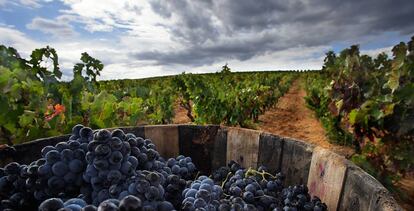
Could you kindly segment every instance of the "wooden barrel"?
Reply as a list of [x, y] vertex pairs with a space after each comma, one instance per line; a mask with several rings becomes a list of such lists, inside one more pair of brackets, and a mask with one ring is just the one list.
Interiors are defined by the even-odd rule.
[[[327, 205], [329, 210], [350, 210], [354, 211], [377, 210], [402, 210], [388, 191], [374, 178], [345, 158], [331, 151], [294, 139], [279, 136], [255, 130], [228, 127], [213, 125], [202, 126], [192, 125], [157, 125], [149, 126], [120, 128], [127, 132], [133, 133], [138, 136], [151, 139], [162, 156], [166, 158], [176, 156], [180, 154], [191, 157], [202, 173], [209, 174], [211, 170], [225, 165], [230, 160], [236, 161], [244, 167], [256, 167], [264, 164], [272, 172], [280, 171], [286, 175], [285, 185], [302, 184], [307, 184], [311, 194], [320, 197]], [[1, 166], [13, 161], [27, 164], [41, 157], [40, 152], [44, 146], [55, 144], [68, 139], [68, 135], [40, 139], [14, 146], [14, 150], [5, 148], [0, 149]]]

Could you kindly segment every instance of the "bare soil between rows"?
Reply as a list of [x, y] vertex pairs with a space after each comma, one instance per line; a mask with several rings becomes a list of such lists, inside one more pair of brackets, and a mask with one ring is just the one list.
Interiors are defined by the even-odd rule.
[[174, 108], [174, 113], [175, 115], [173, 119], [173, 124], [190, 124], [191, 122], [190, 118], [187, 115], [187, 110], [182, 107], [178, 102], [176, 102]]
[[280, 98], [275, 106], [267, 111], [259, 117], [259, 125], [258, 129], [274, 134], [282, 136], [294, 138], [306, 142], [329, 149], [348, 158], [355, 152], [351, 147], [334, 145], [330, 143], [327, 137], [324, 129], [322, 125], [315, 116], [313, 111], [306, 107], [306, 103], [304, 98], [306, 93], [297, 79], [292, 85], [289, 91], [285, 95]]

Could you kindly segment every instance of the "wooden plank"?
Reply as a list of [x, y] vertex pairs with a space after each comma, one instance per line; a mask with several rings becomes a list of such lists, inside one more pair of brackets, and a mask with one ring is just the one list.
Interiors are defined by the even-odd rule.
[[145, 137], [145, 130], [143, 126], [140, 126], [136, 127], [122, 127], [118, 129], [122, 129], [124, 132], [125, 133], [133, 133], [135, 136], [140, 137]]
[[283, 146], [282, 158], [281, 171], [286, 177], [285, 181], [285, 185], [289, 185], [306, 184], [308, 180], [309, 170], [311, 162], [312, 156], [313, 146], [309, 144], [289, 138], [283, 138], [284, 141]]
[[0, 143], [0, 167], [3, 167], [9, 163], [13, 162], [15, 157], [17, 156], [16, 149], [13, 147], [6, 145], [1, 145]]
[[157, 151], [165, 158], [175, 157], [179, 155], [179, 143], [178, 126], [176, 125], [159, 125], [155, 126], [146, 126], [144, 127], [145, 133], [145, 138], [148, 138], [152, 140], [152, 141], [156, 146]]
[[379, 210], [402, 210], [396, 202], [391, 195], [382, 184], [380, 184], [377, 180], [357, 166], [349, 162], [346, 176], [343, 189], [342, 196], [339, 203], [339, 210], [355, 211], [364, 210], [370, 211]]
[[262, 165], [266, 166], [271, 173], [276, 173], [280, 172], [281, 168], [282, 157], [283, 145], [283, 138], [282, 138], [278, 136], [266, 133], [262, 133], [260, 137], [259, 146], [259, 160], [258, 165]]
[[346, 162], [348, 161], [343, 157], [339, 155], [321, 147], [316, 147], [313, 152], [312, 160], [310, 169], [309, 174], [308, 183], [309, 191], [312, 196], [318, 196], [327, 206], [329, 210], [337, 210], [339, 201], [341, 194], [342, 190], [347, 167]]
[[218, 169], [219, 167], [227, 165], [226, 161], [227, 145], [227, 134], [228, 132], [226, 128], [222, 127], [220, 127], [217, 132], [214, 143], [214, 149], [212, 153], [212, 170]]
[[207, 126], [185, 125], [179, 125], [179, 145], [180, 153], [186, 156], [191, 157], [193, 161], [202, 174], [210, 174], [212, 169], [212, 164], [214, 153], [216, 140], [216, 136], [219, 126]]
[[62, 135], [64, 136], [60, 136], [45, 138], [37, 139], [33, 141], [28, 142], [14, 146], [16, 150], [15, 156], [14, 157], [14, 161], [19, 163], [22, 164], [28, 164], [35, 160], [40, 159], [41, 157], [41, 151], [44, 147], [49, 145], [54, 146], [58, 143], [63, 141], [67, 141], [69, 139], [70, 135]]
[[251, 167], [256, 168], [258, 162], [259, 142], [260, 132], [258, 131], [246, 129], [236, 128], [229, 128], [227, 140], [227, 162], [233, 160], [237, 162], [243, 166], [243, 167], [247, 168]]

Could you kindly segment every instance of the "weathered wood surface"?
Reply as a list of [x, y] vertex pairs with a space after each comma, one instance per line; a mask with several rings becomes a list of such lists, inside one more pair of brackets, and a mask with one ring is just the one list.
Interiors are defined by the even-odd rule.
[[258, 163], [259, 143], [260, 132], [254, 130], [235, 128], [229, 128], [227, 138], [227, 162], [234, 160], [240, 164], [244, 167], [251, 167], [256, 168]]
[[174, 125], [163, 125], [161, 126], [145, 126], [145, 138], [148, 138], [152, 140], [152, 141], [156, 146], [157, 151], [159, 152], [161, 156], [168, 158], [171, 157], [175, 157], [179, 155], [180, 154], [179, 149], [179, 141], [178, 126]]

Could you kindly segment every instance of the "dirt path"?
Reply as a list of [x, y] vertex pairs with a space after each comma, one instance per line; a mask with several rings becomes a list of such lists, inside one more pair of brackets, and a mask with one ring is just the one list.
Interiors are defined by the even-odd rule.
[[259, 117], [259, 125], [258, 129], [281, 136], [285, 136], [294, 138], [327, 148], [347, 157], [353, 154], [353, 149], [349, 147], [339, 146], [329, 143], [324, 130], [321, 124], [314, 115], [314, 112], [307, 108], [304, 98], [306, 96], [306, 92], [301, 87], [300, 83], [297, 79], [292, 85], [289, 91], [283, 96], [279, 100], [275, 107], [267, 111]]
[[191, 123], [191, 121], [189, 117], [188, 119], [187, 112], [178, 102], [177, 102], [174, 108], [174, 111], [175, 115], [173, 119], [173, 123], [176, 124], [184, 124]]

